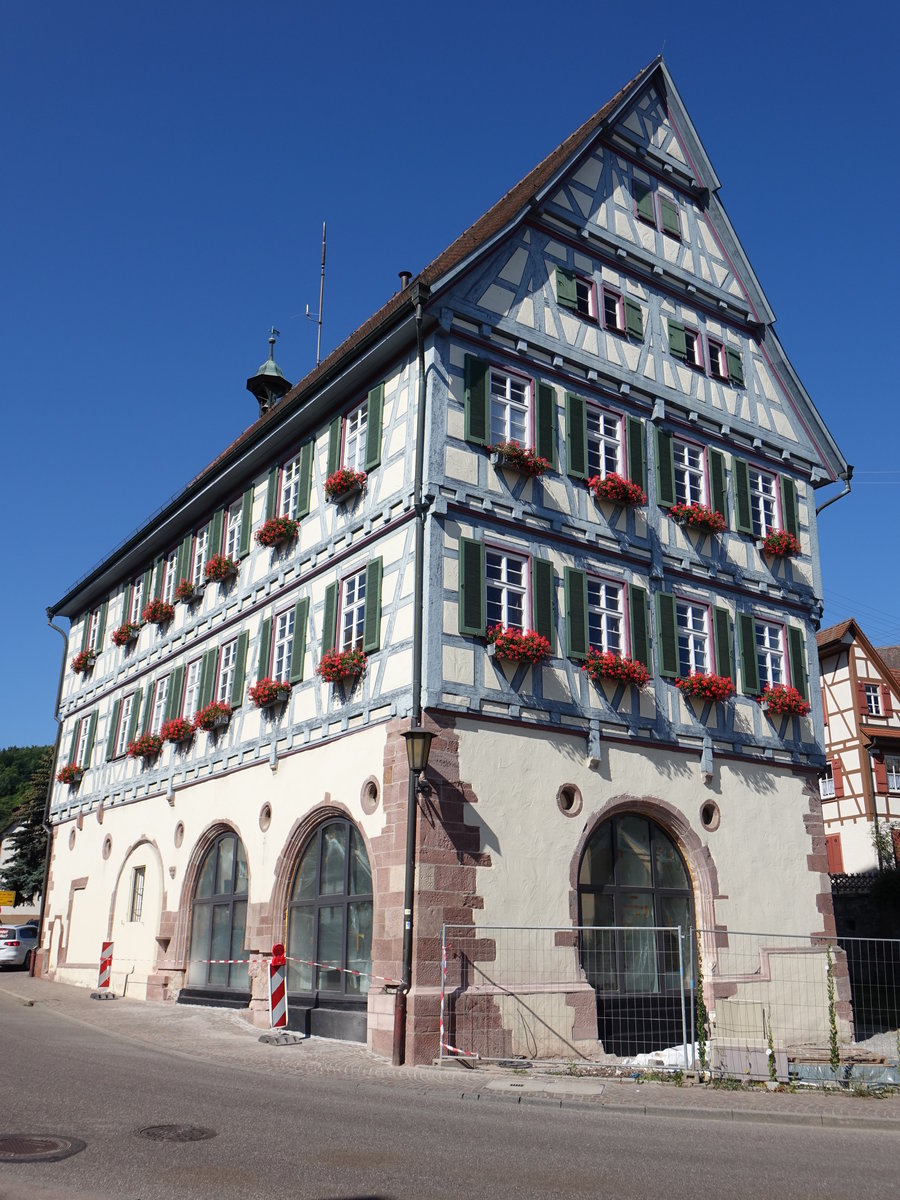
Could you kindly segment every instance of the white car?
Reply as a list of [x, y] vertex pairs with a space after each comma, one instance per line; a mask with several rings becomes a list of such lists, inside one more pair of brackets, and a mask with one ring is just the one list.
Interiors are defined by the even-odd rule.
[[38, 945], [38, 930], [36, 925], [27, 924], [22, 926], [0, 926], [0, 968], [9, 967], [19, 967], [26, 970], [30, 967], [34, 952]]

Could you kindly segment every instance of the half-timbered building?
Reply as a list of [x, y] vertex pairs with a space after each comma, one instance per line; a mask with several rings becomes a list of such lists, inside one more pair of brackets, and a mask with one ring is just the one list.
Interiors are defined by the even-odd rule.
[[[442, 926], [683, 926], [711, 931], [705, 962], [731, 929], [811, 934], [832, 929], [818, 780], [824, 758], [815, 636], [821, 594], [815, 490], [842, 478], [848, 466], [782, 349], [772, 311], [719, 198], [719, 180], [663, 61], [655, 60], [293, 388], [270, 361], [251, 382], [265, 412], [157, 517], [52, 606], [71, 623], [58, 766], [73, 768], [52, 794], [53, 851], [44, 939], [46, 969], [58, 978], [93, 984], [101, 941], [114, 942], [113, 982], [138, 995], [250, 1004], [259, 957], [281, 940], [288, 946], [291, 1011], [313, 1031], [364, 1038], [385, 1054], [393, 1046], [395, 980], [407, 984], [406, 1055], [420, 1062], [438, 1053]], [[633, 992], [636, 978], [615, 963], [572, 962], [572, 1044], [599, 1045], [595, 996]], [[420, 715], [434, 738], [410, 854], [406, 848], [410, 784], [403, 734]], [[674, 986], [653, 946], [636, 990], [652, 994]], [[771, 691], [796, 693], [792, 712], [758, 702]], [[403, 941], [411, 923], [412, 974], [404, 980]], [[404, 915], [409, 864], [414, 864], [411, 913]], [[184, 729], [201, 712], [210, 728]]]

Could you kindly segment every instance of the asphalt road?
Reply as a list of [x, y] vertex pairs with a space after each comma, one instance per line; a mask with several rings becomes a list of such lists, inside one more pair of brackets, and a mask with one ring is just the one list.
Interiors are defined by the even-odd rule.
[[[0, 1165], [0, 1200], [77, 1200], [100, 1196], [141, 1200], [263, 1198], [301, 1200], [426, 1200], [451, 1197], [600, 1197], [621, 1200], [777, 1197], [781, 1199], [897, 1195], [900, 1172], [900, 1132], [863, 1129], [820, 1128], [603, 1112], [598, 1108], [462, 1098], [447, 1089], [339, 1078], [274, 1075], [246, 1065], [227, 1065], [67, 1020], [43, 1006], [31, 1007], [0, 993], [0, 1076], [4, 1133], [61, 1135], [82, 1139], [87, 1148], [60, 1162]], [[150, 1141], [140, 1130], [161, 1124], [181, 1124], [214, 1129], [216, 1136], [202, 1142]]]

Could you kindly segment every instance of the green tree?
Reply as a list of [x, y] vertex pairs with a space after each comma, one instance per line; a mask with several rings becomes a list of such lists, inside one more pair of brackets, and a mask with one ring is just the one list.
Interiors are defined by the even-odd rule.
[[31, 903], [41, 893], [47, 837], [42, 824], [49, 785], [52, 760], [52, 749], [48, 747], [43, 750], [22, 793], [23, 804], [17, 815], [23, 824], [9, 837], [13, 856], [6, 868], [0, 871], [0, 887], [16, 891], [16, 904]]
[[14, 746], [0, 750], [0, 832], [7, 827], [12, 817], [25, 803], [24, 792], [34, 771], [45, 754], [51, 747], [43, 746], [18, 747]]

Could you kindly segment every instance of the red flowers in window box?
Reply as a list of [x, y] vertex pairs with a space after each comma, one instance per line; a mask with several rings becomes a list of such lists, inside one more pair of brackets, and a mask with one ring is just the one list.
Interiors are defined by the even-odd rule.
[[732, 679], [714, 674], [706, 674], [692, 673], [689, 677], [677, 679], [675, 684], [685, 697], [714, 701], [723, 701], [733, 696], [735, 689]]
[[682, 504], [678, 503], [669, 509], [670, 515], [679, 525], [709, 533], [718, 533], [725, 530], [726, 524], [724, 515], [701, 504]]
[[502, 660], [513, 662], [528, 662], [534, 665], [539, 665], [550, 657], [551, 649], [548, 639], [534, 631], [522, 631], [511, 628], [505, 629], [499, 625], [488, 628], [487, 632], [488, 650], [489, 654]]
[[72, 660], [71, 667], [74, 672], [83, 674], [89, 672], [93, 667], [98, 655], [98, 651], [91, 649], [85, 649], [78, 653]]
[[342, 651], [335, 650], [325, 653], [316, 669], [316, 673], [324, 680], [331, 683], [340, 683], [349, 678], [356, 679], [365, 673], [368, 661], [367, 656], [362, 650], [356, 649]]
[[183, 743], [193, 738], [194, 728], [191, 722], [182, 717], [176, 717], [165, 722], [160, 729], [160, 736], [165, 741], [173, 743]]
[[342, 467], [328, 476], [324, 485], [326, 494], [330, 500], [339, 500], [362, 489], [366, 485], [367, 476], [365, 472]]
[[780, 684], [765, 686], [758, 700], [763, 709], [771, 715], [781, 716], [786, 715], [804, 716], [810, 712], [810, 706], [802, 697], [797, 689], [787, 685]]
[[176, 601], [188, 603], [197, 598], [198, 594], [198, 590], [194, 584], [189, 579], [181, 579], [176, 586], [174, 590], [174, 597]]
[[533, 449], [523, 447], [515, 440], [509, 440], [487, 447], [492, 455], [496, 457], [498, 464], [515, 470], [526, 475], [539, 477], [544, 474], [551, 466], [550, 462], [536, 453]]
[[205, 568], [205, 577], [207, 581], [221, 583], [238, 574], [238, 564], [230, 557], [219, 554], [212, 556], [208, 561]]
[[292, 689], [290, 682], [277, 680], [267, 677], [248, 687], [248, 696], [258, 708], [270, 707], [276, 704], [285, 702], [289, 697]]
[[798, 538], [794, 535], [786, 531], [776, 531], [768, 534], [762, 542], [762, 553], [771, 557], [792, 557], [800, 554], [801, 548]]
[[69, 763], [61, 768], [56, 777], [58, 782], [73, 787], [77, 786], [82, 780], [84, 772], [82, 767], [76, 763]]
[[633, 506], [640, 506], [646, 504], [647, 498], [643, 489], [637, 484], [613, 472], [608, 474], [604, 477], [595, 476], [588, 480], [588, 487], [596, 499], [603, 500]]
[[256, 532], [255, 537], [258, 544], [265, 547], [275, 547], [293, 540], [297, 537], [299, 526], [298, 522], [286, 516], [268, 518], [261, 528]]
[[160, 736], [153, 734], [143, 734], [128, 744], [126, 752], [129, 757], [135, 758], [152, 759], [160, 754], [162, 747], [162, 740]]
[[232, 716], [232, 707], [228, 703], [213, 701], [197, 712], [193, 721], [193, 727], [208, 732], [227, 726]]
[[159, 626], [174, 620], [175, 611], [172, 604], [155, 597], [146, 605], [142, 613], [142, 619], [146, 622]]
[[125, 622], [112, 632], [111, 637], [112, 643], [118, 647], [123, 647], [138, 639], [141, 628], [140, 624], [135, 622]]
[[641, 689], [650, 681], [650, 674], [646, 666], [638, 661], [624, 658], [611, 652], [600, 652], [595, 649], [590, 649], [581, 668], [595, 684], [604, 679], [627, 684]]

